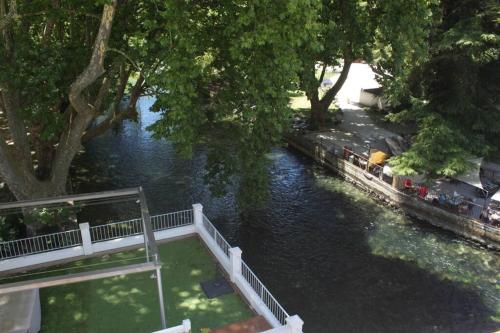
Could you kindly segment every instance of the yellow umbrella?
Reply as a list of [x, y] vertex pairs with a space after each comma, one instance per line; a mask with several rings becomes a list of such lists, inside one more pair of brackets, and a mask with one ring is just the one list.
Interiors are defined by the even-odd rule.
[[390, 157], [387, 153], [380, 151], [376, 151], [370, 154], [369, 163], [371, 164], [375, 164], [380, 165], [384, 164], [386, 160]]

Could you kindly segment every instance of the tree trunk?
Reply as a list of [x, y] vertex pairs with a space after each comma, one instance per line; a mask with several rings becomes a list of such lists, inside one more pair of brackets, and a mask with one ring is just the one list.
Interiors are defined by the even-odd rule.
[[[67, 195], [66, 188], [57, 187], [57, 185], [49, 181], [45, 181], [43, 182], [38, 182], [30, 194], [30, 199], [39, 199]], [[33, 206], [29, 208], [25, 208], [22, 210], [24, 223], [26, 227], [26, 236], [31, 237], [35, 236], [39, 233], [42, 228], [47, 226], [42, 222], [38, 212]], [[57, 219], [57, 211], [53, 210], [52, 213], [55, 217], [52, 222], [56, 225], [60, 226], [63, 221]], [[35, 207], [38, 208], [44, 208], [42, 207]], [[48, 215], [45, 212], [44, 215]]]
[[319, 128], [324, 126], [328, 110], [328, 105], [322, 102], [321, 100], [317, 99], [311, 99], [311, 116], [310, 121], [313, 128], [314, 129], [319, 129]]
[[[54, 144], [36, 142], [35, 139], [28, 140], [26, 125], [20, 115], [20, 103], [19, 92], [4, 86], [0, 87], [2, 115], [8, 125], [8, 133], [0, 133], [0, 174], [15, 197], [20, 200], [44, 198], [65, 195], [70, 166], [74, 157], [81, 147], [81, 140], [85, 131], [96, 115], [96, 109], [100, 108], [99, 101], [103, 98], [97, 98], [93, 104], [88, 101], [88, 89], [105, 73], [104, 62], [114, 15], [118, 0], [111, 0], [104, 5], [100, 25], [94, 43], [92, 55], [88, 65], [72, 84], [68, 94], [73, 111], [68, 111], [68, 124], [61, 135], [54, 152]], [[5, 49], [10, 55], [14, 55], [12, 39], [8, 28], [4, 28], [1, 32], [6, 45]], [[40, 177], [36, 176], [32, 166], [31, 153], [31, 144], [34, 144], [39, 159]], [[35, 221], [27, 226], [28, 235], [34, 235], [40, 226], [39, 221]], [[6, 0], [0, 0], [0, 16], [6, 16]], [[104, 96], [106, 86], [104, 86], [100, 95]]]
[[[340, 75], [334, 85], [326, 92], [324, 96], [320, 100], [318, 93], [318, 87], [313, 91], [308, 92], [307, 95], [310, 100], [311, 106], [311, 116], [310, 121], [313, 128], [318, 128], [325, 125], [325, 120], [327, 116], [328, 110], [331, 104], [342, 87], [346, 80], [352, 63], [352, 61], [346, 58]], [[324, 74], [322, 73], [320, 80]]]

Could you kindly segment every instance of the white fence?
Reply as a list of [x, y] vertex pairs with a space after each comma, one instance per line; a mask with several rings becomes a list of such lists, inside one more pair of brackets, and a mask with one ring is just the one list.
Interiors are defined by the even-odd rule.
[[153, 231], [165, 230], [167, 229], [179, 227], [188, 225], [192, 225], [194, 223], [193, 218], [193, 210], [192, 209], [170, 213], [152, 216], [151, 218], [152, 226]]
[[264, 303], [268, 309], [272, 312], [274, 316], [282, 325], [286, 325], [286, 320], [289, 316], [288, 314], [260, 280], [247, 265], [243, 260], [242, 262], [242, 275]]
[[182, 324], [178, 326], [172, 327], [158, 331], [152, 332], [155, 333], [191, 333], [191, 323], [189, 319], [185, 319], [187, 320], [183, 320]]
[[142, 234], [143, 230], [142, 223], [142, 219], [135, 219], [131, 220], [117, 222], [91, 227], [90, 228], [91, 239], [93, 243], [131, 236], [135, 235]]
[[82, 240], [80, 230], [78, 229], [68, 231], [44, 235], [4, 242], [0, 242], [0, 261], [6, 259], [19, 257], [39, 253], [57, 250], [82, 245]]
[[[261, 315], [275, 328], [281, 328], [275, 332], [293, 333], [302, 333], [302, 322], [298, 316], [289, 316], [281, 305], [241, 258], [241, 250], [236, 247], [231, 247], [227, 241], [204, 214], [200, 204], [194, 204], [193, 209], [177, 212], [152, 216], [151, 220], [156, 240], [169, 239], [197, 233], [227, 272], [233, 282], [256, 311]], [[105, 252], [143, 243], [143, 231], [142, 218], [91, 227], [86, 223], [80, 224], [80, 229], [8, 242], [0, 243], [0, 272], [29, 267], [35, 265], [88, 255], [94, 253]], [[183, 332], [180, 327], [160, 332], [167, 333]]]
[[[26, 256], [34, 254], [58, 250], [82, 245], [81, 229], [74, 230], [44, 235], [4, 242], [0, 242], [0, 260]], [[142, 219], [134, 219], [130, 220], [116, 222], [90, 227], [90, 232], [92, 243], [100, 242], [137, 235], [141, 235], [143, 231]], [[151, 219], [154, 231], [158, 231], [170, 229], [193, 224], [193, 210], [186, 210], [177, 212], [152, 216]]]
[[227, 257], [228, 258], [230, 257], [229, 250], [231, 248], [229, 244], [213, 225], [208, 218], [204, 215], [203, 216], [203, 226], [209, 235], [210, 235], [217, 245]]
[[[195, 225], [198, 233], [205, 243], [227, 272], [233, 282], [247, 299], [255, 310], [264, 317], [274, 327], [284, 327], [285, 330], [289, 325], [289, 315], [255, 274], [241, 258], [241, 251], [238, 247], [232, 248], [229, 244], [210, 221], [202, 212], [202, 205], [193, 205]], [[301, 332], [300, 317], [299, 320], [294, 322], [296, 324], [294, 332]], [[292, 332], [292, 330], [286, 330], [282, 332]], [[300, 329], [296, 328], [300, 325]]]

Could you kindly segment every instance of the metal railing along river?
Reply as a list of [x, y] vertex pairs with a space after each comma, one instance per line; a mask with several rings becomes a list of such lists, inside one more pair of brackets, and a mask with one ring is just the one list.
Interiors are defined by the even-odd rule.
[[252, 288], [257, 293], [268, 309], [272, 312], [275, 317], [282, 325], [286, 325], [286, 319], [289, 315], [265, 286], [255, 274], [248, 266], [243, 260], [242, 263], [242, 275]]
[[210, 221], [204, 214], [203, 217], [203, 225], [205, 229], [208, 233], [214, 240], [218, 246], [224, 253], [227, 257], [228, 259], [229, 257], [229, 250], [231, 247], [227, 241], [225, 239], [218, 231]]
[[[289, 315], [270, 292], [251, 269], [248, 266], [242, 259], [241, 261], [241, 273], [243, 277], [259, 297], [265, 305], [274, 316], [282, 325], [286, 325], [286, 319]], [[219, 233], [215, 227], [205, 215], [203, 215], [203, 225], [205, 229], [221, 250], [225, 253], [228, 258], [230, 257], [229, 250], [231, 247], [225, 238]]]

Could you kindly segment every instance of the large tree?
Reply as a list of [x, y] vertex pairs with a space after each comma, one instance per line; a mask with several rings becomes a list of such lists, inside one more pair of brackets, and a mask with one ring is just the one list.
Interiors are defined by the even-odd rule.
[[467, 160], [474, 156], [485, 156], [499, 147], [500, 122], [500, 24], [499, 20], [500, 6], [496, 0], [461, 0], [457, 1], [443, 0], [435, 10], [436, 18], [431, 39], [428, 58], [423, 64], [414, 68], [413, 72], [409, 77], [405, 100], [410, 101], [412, 106], [392, 116], [393, 120], [418, 122], [418, 131], [409, 150], [391, 161], [398, 173], [405, 174], [424, 173], [436, 176], [444, 175], [452, 176], [465, 171], [469, 166]]
[[170, 2], [162, 15], [168, 22], [170, 33], [162, 37], [173, 51], [164, 54], [164, 63], [169, 64], [156, 72], [152, 82], [158, 87], [156, 109], [162, 113], [162, 117], [152, 128], [159, 137], [165, 136], [176, 142], [181, 151], [189, 154], [194, 144], [205, 143], [208, 151], [206, 178], [212, 186], [213, 193], [221, 193], [230, 183], [238, 183], [239, 204], [252, 204], [265, 197], [267, 186], [267, 162], [265, 155], [281, 138], [281, 133], [287, 125], [290, 114], [288, 92], [298, 82], [297, 74], [300, 69], [300, 61], [296, 51], [310, 39], [316, 27], [317, 1], [266, 0], [262, 1], [248, 1], [192, 2]]
[[[398, 0], [394, 1], [354, 0], [323, 0], [320, 12], [317, 17], [318, 31], [305, 47], [298, 51], [302, 59], [301, 88], [305, 93], [311, 104], [311, 117], [314, 124], [323, 123], [327, 111], [346, 80], [352, 63], [357, 60], [363, 60], [374, 66], [377, 71], [390, 78], [387, 82], [395, 89], [405, 82], [401, 77], [406, 65], [414, 65], [425, 53], [426, 38], [431, 17], [431, 9], [432, 0], [418, 0], [412, 1]], [[341, 71], [334, 84], [321, 95], [319, 89], [328, 66], [342, 67]], [[316, 70], [316, 64], [323, 66], [318, 77]], [[403, 63], [407, 59], [411, 63]]]
[[[154, 42], [148, 43], [162, 29], [143, 23], [155, 15], [154, 2], [130, 1], [91, 1], [72, 1], [48, 0], [32, 1], [0, 0], [0, 125], [0, 176], [18, 200], [66, 194], [69, 169], [74, 157], [82, 148], [82, 142], [102, 133], [112, 125], [125, 119], [137, 117], [135, 107], [137, 100], [146, 87], [145, 76], [147, 72], [157, 66], [155, 54], [159, 49]], [[124, 106], [122, 102], [125, 92], [130, 94], [129, 103]], [[102, 120], [98, 123], [94, 122], [98, 116]]]

